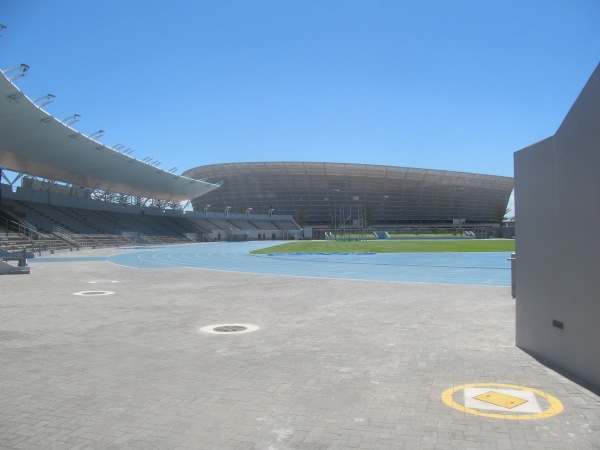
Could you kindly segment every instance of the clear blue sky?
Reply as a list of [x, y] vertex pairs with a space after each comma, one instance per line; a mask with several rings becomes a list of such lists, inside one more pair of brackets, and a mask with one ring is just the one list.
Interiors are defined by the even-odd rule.
[[600, 0], [481, 1], [415, 0], [411, 1], [173, 0], [0, 0], [0, 23], [7, 26], [0, 39], [0, 68], [5, 69], [25, 62], [31, 66], [28, 76], [15, 82], [31, 99], [50, 92], [58, 98], [45, 109], [59, 119], [78, 112], [83, 117], [74, 127], [86, 134], [105, 129], [101, 142], [111, 146], [121, 143], [136, 150], [132, 156], [157, 158], [165, 169], [177, 166], [181, 171], [198, 165], [245, 161], [318, 161], [365, 163], [454, 170], [513, 176], [513, 152], [554, 133], [600, 59]]

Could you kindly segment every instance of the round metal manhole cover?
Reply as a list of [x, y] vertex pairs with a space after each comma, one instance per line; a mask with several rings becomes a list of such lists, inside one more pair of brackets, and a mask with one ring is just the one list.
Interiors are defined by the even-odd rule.
[[237, 334], [250, 332], [255, 331], [259, 329], [259, 327], [255, 325], [247, 324], [232, 323], [228, 324], [216, 324], [203, 327], [198, 330], [205, 333], [214, 334]]
[[247, 327], [238, 325], [228, 325], [224, 326], [221, 326], [213, 328], [213, 331], [220, 332], [228, 333], [231, 332], [236, 332], [243, 331], [247, 329]]
[[80, 291], [82, 292], [77, 292], [73, 295], [84, 296], [105, 296], [114, 294], [114, 291]]

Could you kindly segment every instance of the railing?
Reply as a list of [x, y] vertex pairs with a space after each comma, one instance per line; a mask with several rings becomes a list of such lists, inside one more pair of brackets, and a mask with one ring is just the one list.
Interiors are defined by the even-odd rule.
[[18, 258], [22, 253], [25, 250], [27, 257], [31, 258], [37, 253], [41, 255], [41, 251], [45, 251], [49, 250], [53, 252], [55, 248], [43, 241], [38, 241], [28, 240], [26, 241], [9, 241], [3, 242], [0, 246], [0, 259], [17, 259], [15, 258], [9, 258], [10, 255], [16, 255]]
[[52, 233], [72, 245], [78, 247], [82, 244], [77, 237], [77, 235], [59, 226], [53, 226]]
[[38, 232], [34, 226], [24, 221], [20, 222], [13, 220], [4, 218], [3, 223], [6, 230], [6, 235], [8, 236], [9, 231], [15, 232], [23, 236], [26, 236], [32, 238], [47, 237], [42, 233]]
[[53, 226], [53, 234], [65, 242], [70, 249], [76, 248], [78, 250], [84, 247], [96, 248], [97, 247], [118, 247], [121, 245], [131, 245], [136, 239], [136, 238], [120, 235], [96, 234], [79, 234], [73, 233], [59, 226]]

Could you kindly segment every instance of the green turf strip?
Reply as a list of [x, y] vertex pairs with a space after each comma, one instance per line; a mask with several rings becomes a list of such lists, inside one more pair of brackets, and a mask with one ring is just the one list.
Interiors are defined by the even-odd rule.
[[292, 242], [250, 252], [254, 254], [287, 253], [318, 253], [351, 252], [398, 253], [423, 252], [515, 252], [515, 240], [485, 240], [471, 240], [397, 241], [386, 240], [370, 241], [312, 241]]

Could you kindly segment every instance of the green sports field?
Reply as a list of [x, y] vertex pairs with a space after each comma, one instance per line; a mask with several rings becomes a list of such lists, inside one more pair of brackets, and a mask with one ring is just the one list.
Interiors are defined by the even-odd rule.
[[374, 241], [302, 241], [283, 244], [251, 252], [253, 254], [288, 253], [319, 253], [352, 252], [397, 253], [426, 252], [515, 252], [515, 240], [494, 239], [480, 240], [441, 240], [405, 241], [380, 240]]

